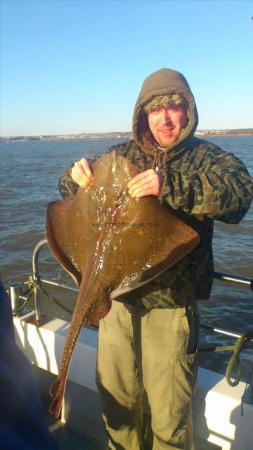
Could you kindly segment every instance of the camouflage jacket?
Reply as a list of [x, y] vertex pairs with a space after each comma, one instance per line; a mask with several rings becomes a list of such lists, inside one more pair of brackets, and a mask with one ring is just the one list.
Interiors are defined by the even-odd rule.
[[[212, 284], [214, 270], [212, 249], [213, 219], [228, 223], [238, 223], [247, 211], [250, 205], [253, 195], [253, 181], [246, 168], [240, 160], [232, 154], [223, 151], [215, 145], [191, 136], [168, 154], [165, 166], [163, 168], [164, 182], [161, 197], [162, 204], [169, 209], [198, 232], [200, 236], [200, 242], [194, 250], [171, 268], [141, 288], [123, 296], [120, 300], [147, 308], [160, 308], [185, 306], [193, 303], [197, 300], [209, 298]], [[111, 147], [108, 151], [114, 150], [119, 154], [127, 158], [142, 171], [152, 168], [154, 164], [154, 157], [142, 149], [135, 141], [125, 143]], [[72, 181], [69, 168], [60, 179], [59, 186], [62, 197], [67, 198], [75, 194], [78, 186]]]

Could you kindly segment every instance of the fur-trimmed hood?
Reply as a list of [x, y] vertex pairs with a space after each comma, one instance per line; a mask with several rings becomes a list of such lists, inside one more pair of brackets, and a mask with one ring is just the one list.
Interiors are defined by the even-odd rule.
[[147, 116], [143, 109], [144, 105], [156, 96], [170, 95], [175, 93], [183, 95], [187, 103], [187, 115], [188, 119], [186, 127], [182, 129], [178, 140], [169, 147], [163, 150], [167, 151], [176, 147], [189, 137], [194, 134], [198, 123], [198, 115], [194, 97], [184, 76], [179, 72], [169, 69], [164, 68], [155, 72], [145, 79], [136, 103], [133, 115], [133, 137], [137, 144], [147, 153], [154, 154], [158, 146], [149, 129], [147, 118]]

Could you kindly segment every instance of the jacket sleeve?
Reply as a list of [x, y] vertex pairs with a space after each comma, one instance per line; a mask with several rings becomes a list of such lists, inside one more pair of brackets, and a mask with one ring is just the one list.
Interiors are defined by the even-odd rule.
[[162, 198], [174, 209], [181, 209], [188, 214], [194, 215], [201, 219], [206, 217], [228, 223], [239, 223], [249, 208], [253, 197], [253, 179], [240, 159], [230, 153], [226, 153], [217, 147], [210, 149], [205, 156], [200, 159], [200, 163], [195, 166], [195, 170], [178, 170], [168, 169], [167, 176], [163, 189], [164, 194]]
[[58, 185], [61, 196], [62, 194], [63, 199], [67, 199], [72, 197], [77, 191], [78, 190], [78, 186], [71, 177], [71, 170], [73, 166], [73, 164], [60, 176], [59, 180]]

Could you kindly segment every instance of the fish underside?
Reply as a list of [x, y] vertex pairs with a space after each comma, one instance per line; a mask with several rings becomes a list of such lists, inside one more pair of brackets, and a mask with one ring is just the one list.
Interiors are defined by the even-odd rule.
[[128, 194], [127, 183], [140, 171], [124, 157], [112, 152], [98, 159], [93, 165], [94, 180], [92, 186], [86, 189], [79, 189], [73, 198], [49, 203], [46, 218], [46, 232], [49, 248], [57, 260], [74, 279], [80, 288], [65, 344], [58, 377], [51, 388], [52, 401], [49, 410], [56, 417], [60, 416], [70, 362], [76, 342], [82, 326], [96, 323], [109, 312], [112, 300], [145, 284], [180, 260], [198, 244], [199, 236], [195, 231], [162, 206], [158, 198], [151, 196], [134, 199]]

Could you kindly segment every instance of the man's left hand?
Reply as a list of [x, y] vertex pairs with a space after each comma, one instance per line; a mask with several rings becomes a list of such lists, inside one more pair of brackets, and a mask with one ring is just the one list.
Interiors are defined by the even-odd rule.
[[150, 169], [136, 175], [128, 184], [129, 194], [133, 197], [137, 198], [145, 196], [150, 195], [160, 196], [163, 180], [163, 176], [152, 169]]

